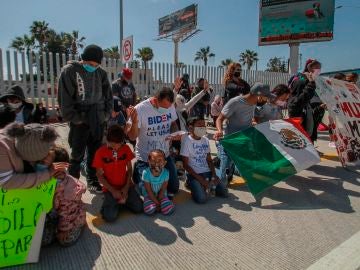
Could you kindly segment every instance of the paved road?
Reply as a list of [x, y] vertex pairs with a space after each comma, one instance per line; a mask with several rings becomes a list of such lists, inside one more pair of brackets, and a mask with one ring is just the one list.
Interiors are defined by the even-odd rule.
[[[335, 150], [328, 148], [327, 136], [323, 135], [318, 147], [325, 155], [321, 163], [273, 187], [266, 192], [260, 206], [255, 204], [255, 200], [244, 185], [233, 185], [230, 190], [231, 196], [227, 199], [214, 198], [205, 205], [197, 205], [191, 201], [189, 192], [184, 187], [176, 198], [176, 213], [169, 217], [158, 215], [150, 217], [123, 212], [114, 224], [106, 224], [99, 215], [102, 198], [101, 194], [96, 196], [86, 193], [85, 198], [88, 226], [77, 244], [69, 248], [62, 248], [55, 244], [42, 250], [39, 264], [17, 267], [21, 269], [197, 269], [306, 269], [312, 265], [313, 269], [326, 269], [318, 266], [323, 260], [336, 253], [342, 243], [358, 243], [359, 236], [355, 239], [360, 227], [360, 176], [343, 169], [337, 160]], [[360, 259], [359, 248], [349, 258], [342, 256], [344, 260], [350, 259], [353, 267], [360, 267]], [[65, 138], [67, 133], [66, 125], [57, 127], [62, 136], [60, 143], [67, 145]]]

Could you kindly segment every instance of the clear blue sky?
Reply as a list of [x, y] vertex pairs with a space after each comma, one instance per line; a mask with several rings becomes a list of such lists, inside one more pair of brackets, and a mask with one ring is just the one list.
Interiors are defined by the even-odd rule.
[[[199, 12], [198, 23], [201, 33], [180, 45], [180, 61], [189, 64], [193, 64], [194, 54], [201, 47], [209, 45], [216, 55], [215, 59], [210, 61], [210, 65], [218, 65], [220, 61], [226, 58], [238, 59], [240, 53], [246, 49], [251, 49], [257, 51], [259, 55], [259, 69], [264, 69], [269, 58], [275, 56], [288, 58], [289, 50], [288, 45], [268, 46], [258, 47], [258, 0], [124, 0], [124, 36], [134, 35], [135, 48], [149, 46], [153, 48], [156, 61], [173, 62], [173, 44], [169, 42], [155, 41], [158, 33], [158, 18], [193, 3], [197, 3]], [[79, 30], [81, 35], [85, 36], [87, 44], [95, 43], [103, 47], [109, 47], [119, 43], [119, 4], [117, 0], [1, 0], [0, 23], [0, 48], [7, 49], [13, 37], [27, 33], [33, 20], [44, 20], [48, 22], [50, 27], [58, 31], [66, 31]], [[323, 64], [323, 71], [360, 67], [360, 54], [359, 50], [360, 38], [360, 8], [352, 8], [344, 6], [360, 6], [360, 0], [336, 0], [336, 6], [343, 4], [343, 8], [336, 10], [335, 17], [334, 40], [327, 42], [302, 44], [300, 48], [304, 60], [310, 57], [319, 59]]]

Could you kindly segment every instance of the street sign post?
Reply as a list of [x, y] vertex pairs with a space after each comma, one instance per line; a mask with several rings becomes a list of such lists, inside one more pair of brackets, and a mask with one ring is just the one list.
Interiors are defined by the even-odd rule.
[[132, 61], [133, 59], [133, 36], [130, 36], [122, 40], [122, 44], [121, 48], [122, 52], [122, 63], [128, 63]]

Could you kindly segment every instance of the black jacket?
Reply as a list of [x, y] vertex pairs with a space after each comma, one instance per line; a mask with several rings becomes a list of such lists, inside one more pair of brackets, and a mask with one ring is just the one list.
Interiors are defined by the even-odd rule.
[[240, 79], [240, 85], [233, 81], [228, 82], [225, 86], [225, 94], [223, 98], [224, 98], [224, 104], [232, 98], [241, 95], [239, 94], [245, 95], [249, 93], [250, 91], [250, 85], [244, 80]]
[[292, 117], [303, 117], [304, 113], [304, 109], [310, 104], [310, 100], [314, 97], [316, 87], [315, 82], [311, 82], [306, 79], [302, 77], [293, 82], [291, 86], [291, 93], [288, 102], [288, 108], [289, 116]]

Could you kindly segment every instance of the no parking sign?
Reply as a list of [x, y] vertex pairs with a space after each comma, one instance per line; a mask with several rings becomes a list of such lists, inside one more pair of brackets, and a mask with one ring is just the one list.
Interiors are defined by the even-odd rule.
[[122, 62], [125, 63], [131, 62], [133, 59], [133, 35], [122, 40]]

